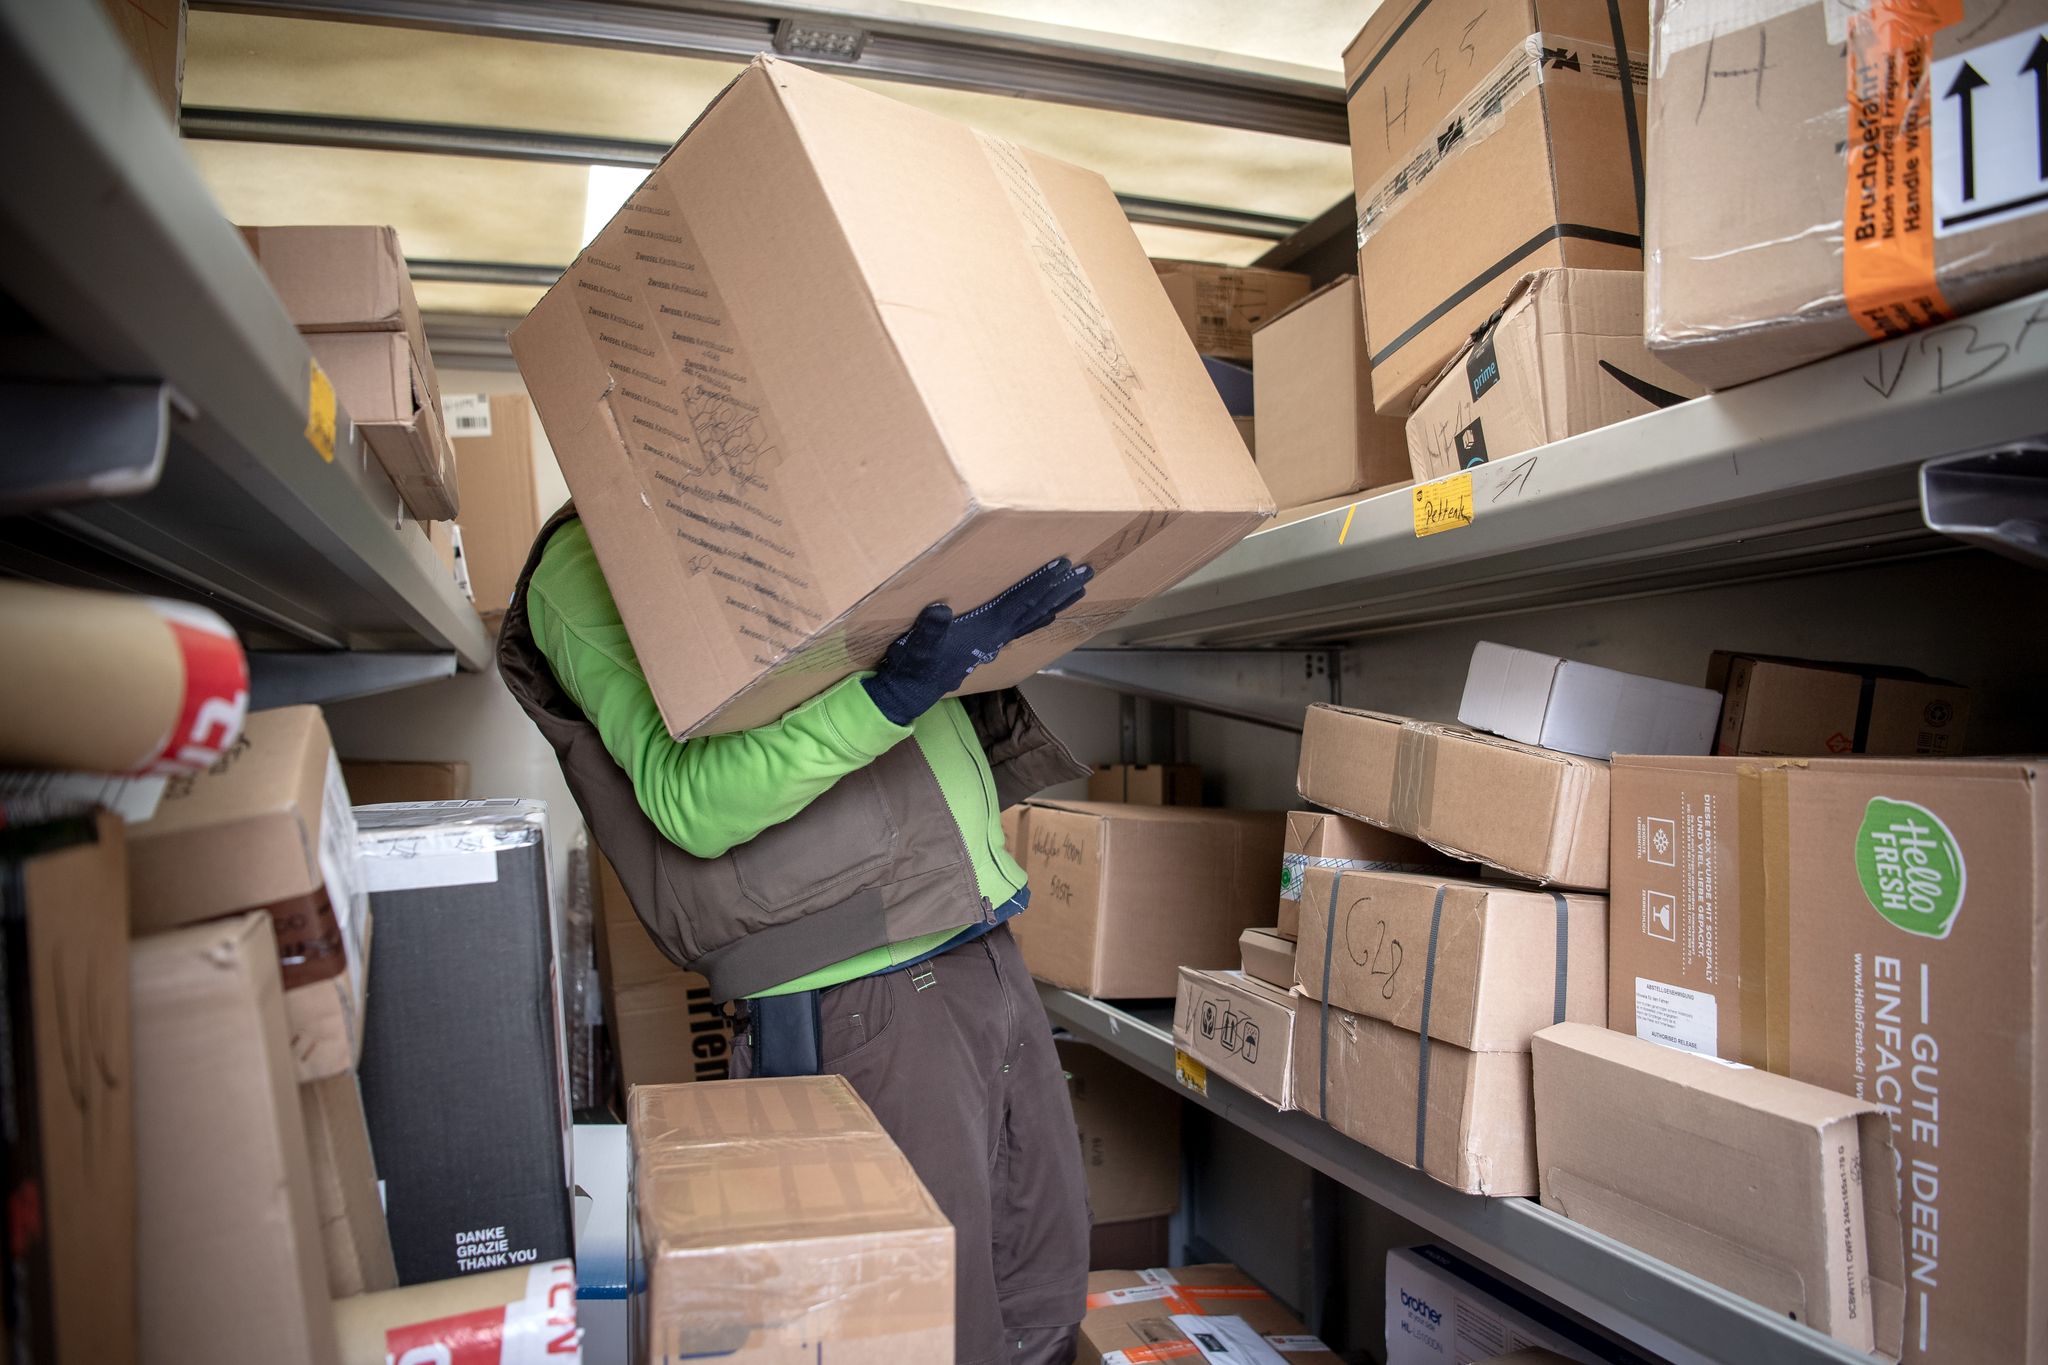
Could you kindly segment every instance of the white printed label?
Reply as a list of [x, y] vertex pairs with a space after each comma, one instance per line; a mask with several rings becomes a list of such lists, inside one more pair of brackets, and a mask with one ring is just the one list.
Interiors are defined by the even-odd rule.
[[370, 893], [427, 888], [496, 883], [498, 878], [496, 848], [488, 836], [462, 827], [408, 831], [381, 831], [361, 844], [363, 870]]
[[1637, 976], [1635, 988], [1636, 1036], [1666, 1046], [1711, 1057], [1718, 1056], [1718, 1003], [1712, 995]]
[[1171, 1287], [1163, 1284], [1152, 1284], [1111, 1289], [1090, 1297], [1105, 1306], [1114, 1306], [1165, 1299], [1173, 1293]]
[[1264, 1340], [1277, 1351], [1284, 1353], [1306, 1353], [1327, 1352], [1328, 1348], [1318, 1337], [1311, 1335], [1278, 1335], [1268, 1334]]
[[329, 752], [323, 787], [319, 860], [323, 881], [343, 942], [345, 969], [350, 985], [348, 1027], [353, 1040], [359, 1026], [353, 1015], [353, 1004], [364, 978], [364, 935], [368, 891], [349, 794], [336, 756]]
[[443, 396], [443, 411], [446, 430], [451, 437], [488, 437], [492, 435], [491, 417], [488, 394], [449, 394]]
[[1276, 1349], [1240, 1316], [1214, 1316], [1175, 1314], [1170, 1320], [1211, 1365], [1282, 1365], [1282, 1358]]
[[1957, 54], [1932, 64], [1928, 97], [1933, 107], [1934, 209], [1937, 238], [2048, 210], [2048, 26], [2041, 26]]
[[1171, 1286], [1177, 1284], [1177, 1280], [1169, 1270], [1163, 1269], [1147, 1269], [1136, 1272], [1146, 1284], [1160, 1286]]

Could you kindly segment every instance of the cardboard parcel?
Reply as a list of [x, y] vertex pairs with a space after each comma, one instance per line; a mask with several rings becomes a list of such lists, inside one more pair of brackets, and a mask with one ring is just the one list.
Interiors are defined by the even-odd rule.
[[1087, 1311], [1081, 1329], [1074, 1365], [1201, 1358], [1216, 1361], [1262, 1361], [1277, 1357], [1298, 1365], [1336, 1365], [1340, 1358], [1304, 1328], [1299, 1319], [1234, 1265], [1214, 1264], [1131, 1271], [1101, 1271], [1088, 1276]]
[[1086, 602], [971, 675], [975, 691], [1011, 686], [1233, 544], [1273, 512], [1262, 482], [1114, 196], [1099, 176], [793, 64], [761, 57], [729, 86], [510, 337], [514, 352], [669, 728], [678, 737], [761, 725], [876, 660], [928, 602], [970, 609], [1061, 554], [1096, 569]]

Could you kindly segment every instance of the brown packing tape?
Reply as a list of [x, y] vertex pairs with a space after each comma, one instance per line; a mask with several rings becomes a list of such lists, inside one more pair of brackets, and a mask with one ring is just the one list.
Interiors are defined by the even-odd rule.
[[1437, 734], [1423, 727], [1407, 723], [1402, 726], [1397, 744], [1389, 811], [1389, 824], [1399, 832], [1420, 835], [1427, 829], [1432, 815], [1437, 761]]
[[338, 976], [346, 970], [347, 962], [342, 930], [323, 884], [308, 893], [257, 907], [249, 907], [235, 913], [247, 913], [247, 909], [260, 908], [271, 917], [277, 940], [284, 988], [288, 990]]

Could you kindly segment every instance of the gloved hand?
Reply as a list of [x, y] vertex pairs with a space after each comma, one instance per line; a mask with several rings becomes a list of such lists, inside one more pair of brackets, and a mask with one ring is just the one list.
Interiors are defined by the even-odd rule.
[[926, 606], [909, 631], [892, 644], [875, 674], [863, 680], [867, 691], [887, 720], [905, 727], [960, 686], [975, 668], [993, 660], [1005, 645], [1046, 626], [1083, 596], [1093, 570], [1061, 558], [1054, 560], [976, 609], [957, 616], [944, 602]]

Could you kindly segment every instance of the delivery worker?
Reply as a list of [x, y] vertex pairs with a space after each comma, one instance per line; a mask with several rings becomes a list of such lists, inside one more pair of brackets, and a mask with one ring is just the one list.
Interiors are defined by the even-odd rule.
[[736, 1075], [844, 1075], [906, 1155], [956, 1230], [956, 1355], [959, 1364], [1068, 1362], [1086, 1297], [1089, 1220], [1072, 1111], [1045, 1014], [1005, 921], [1026, 905], [1025, 875], [1006, 848], [999, 811], [1049, 785], [1085, 774], [1016, 690], [947, 700], [971, 670], [1081, 599], [1091, 570], [1057, 559], [973, 611], [929, 606], [871, 674], [851, 676], [767, 726], [677, 743], [663, 723], [581, 521], [567, 507], [542, 528], [504, 618], [497, 655], [507, 685], [553, 746], [594, 839], [613, 865], [646, 929], [671, 959], [708, 977], [715, 998], [744, 1001]]

